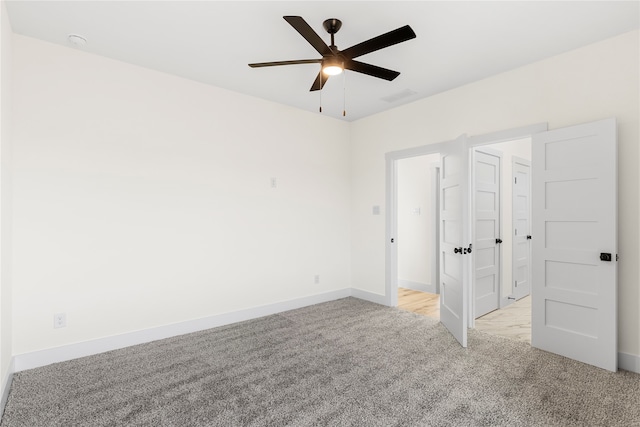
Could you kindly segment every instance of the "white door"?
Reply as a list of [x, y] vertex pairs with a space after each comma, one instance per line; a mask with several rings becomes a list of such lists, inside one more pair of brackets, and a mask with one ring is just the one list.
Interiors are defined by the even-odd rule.
[[477, 149], [474, 154], [474, 176], [473, 180], [474, 196], [475, 233], [473, 252], [474, 260], [474, 317], [475, 319], [499, 308], [500, 290], [500, 231], [500, 182], [501, 176], [499, 155], [485, 150]]
[[467, 347], [468, 275], [469, 246], [468, 227], [468, 151], [465, 134], [447, 144], [441, 152], [440, 213], [440, 319], [446, 328], [450, 331], [463, 347]]
[[617, 177], [617, 147], [615, 118], [542, 133], [533, 136], [532, 150], [533, 154], [532, 193], [533, 207], [532, 346], [613, 371], [617, 370]]
[[530, 162], [526, 160], [514, 157], [512, 166], [513, 182], [512, 193], [513, 215], [513, 243], [512, 247], [513, 273], [513, 297], [517, 300], [522, 298], [530, 294], [531, 254], [531, 250], [530, 239], [532, 238], [531, 234], [530, 213], [531, 215], [530, 194]]

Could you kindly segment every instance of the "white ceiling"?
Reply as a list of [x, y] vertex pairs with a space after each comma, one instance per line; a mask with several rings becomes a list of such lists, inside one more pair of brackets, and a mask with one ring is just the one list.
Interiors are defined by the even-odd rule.
[[[82, 50], [314, 112], [318, 111], [320, 94], [308, 91], [320, 67], [314, 64], [252, 69], [246, 65], [251, 62], [320, 58], [319, 54], [281, 17], [300, 14], [329, 45], [329, 36], [321, 26], [326, 18], [339, 18], [344, 24], [336, 36], [336, 44], [340, 50], [407, 24], [416, 32], [418, 38], [357, 58], [361, 61], [400, 71], [401, 75], [391, 82], [352, 72], [329, 79], [322, 92], [323, 115], [341, 118], [346, 87], [346, 120], [355, 120], [588, 44], [639, 28], [640, 1], [563, 2], [541, 1], [522, 2], [390, 1], [51, 1], [6, 1], [13, 32], [70, 47], [67, 36], [74, 33], [84, 36], [89, 42]], [[382, 99], [404, 93], [411, 94], [391, 103]]]

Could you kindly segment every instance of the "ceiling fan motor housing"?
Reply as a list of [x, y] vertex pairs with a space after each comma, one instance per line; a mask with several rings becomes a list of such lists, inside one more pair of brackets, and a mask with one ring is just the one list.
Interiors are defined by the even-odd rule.
[[337, 33], [340, 29], [342, 25], [342, 23], [339, 19], [333, 18], [329, 18], [331, 19], [328, 19], [323, 22], [323, 26], [325, 29], [329, 34], [333, 34]]

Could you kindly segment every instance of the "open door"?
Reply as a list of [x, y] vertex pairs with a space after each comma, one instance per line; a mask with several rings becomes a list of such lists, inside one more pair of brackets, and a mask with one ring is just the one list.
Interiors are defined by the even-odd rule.
[[512, 253], [512, 265], [513, 297], [518, 300], [530, 294], [531, 258], [531, 251], [530, 242], [532, 237], [530, 219], [531, 214], [530, 191], [530, 161], [514, 157], [512, 165], [513, 180], [512, 195], [512, 222], [513, 226]]
[[480, 317], [499, 308], [500, 302], [500, 251], [501, 211], [500, 195], [501, 187], [501, 159], [499, 153], [484, 148], [475, 150], [474, 157], [473, 195], [474, 203], [475, 233], [473, 253], [474, 261], [473, 281], [474, 285], [474, 318]]
[[440, 216], [440, 318], [445, 327], [450, 331], [463, 347], [467, 347], [468, 286], [469, 262], [471, 249], [468, 225], [468, 151], [466, 135], [462, 135], [454, 141], [447, 143], [441, 151]]
[[532, 150], [533, 248], [532, 306], [532, 346], [612, 371], [617, 371], [617, 150], [615, 118], [541, 133], [533, 136]]

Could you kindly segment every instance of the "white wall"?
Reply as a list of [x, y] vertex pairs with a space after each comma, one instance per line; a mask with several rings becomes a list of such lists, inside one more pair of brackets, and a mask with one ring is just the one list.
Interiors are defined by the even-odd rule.
[[[350, 287], [350, 211], [349, 128], [347, 123], [52, 44], [14, 34], [13, 79], [14, 177], [13, 351], [15, 355], [288, 300]], [[68, 327], [53, 330], [53, 314], [66, 312]], [[271, 177], [277, 178], [277, 188], [271, 188]], [[314, 275], [320, 275], [320, 284], [314, 284]]]
[[436, 256], [434, 242], [436, 237], [435, 232], [434, 200], [432, 192], [434, 163], [439, 161], [439, 155], [435, 154], [404, 159], [397, 162], [398, 250], [398, 281], [400, 286], [422, 291], [435, 292], [434, 273], [433, 263]]
[[618, 121], [619, 153], [619, 253], [619, 351], [640, 356], [640, 252], [637, 244], [640, 239], [640, 218], [638, 214], [639, 174], [639, 59], [640, 46], [638, 30], [464, 86], [354, 122], [351, 127], [352, 153], [352, 281], [355, 288], [379, 294], [385, 293], [385, 216], [371, 216], [371, 205], [385, 205], [385, 153], [405, 148], [451, 140], [463, 133], [478, 135], [548, 121], [550, 130], [609, 117], [616, 117]]
[[[11, 271], [11, 95], [11, 52], [12, 32], [6, 9], [6, 5], [3, 0], [0, 4], [0, 260], [0, 398], [0, 402], [5, 398], [8, 391], [5, 388], [7, 379], [11, 373], [12, 355], [12, 294]], [[0, 411], [4, 408], [0, 403]]]

